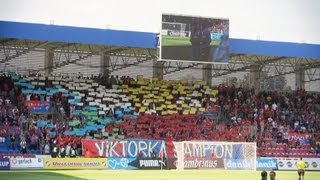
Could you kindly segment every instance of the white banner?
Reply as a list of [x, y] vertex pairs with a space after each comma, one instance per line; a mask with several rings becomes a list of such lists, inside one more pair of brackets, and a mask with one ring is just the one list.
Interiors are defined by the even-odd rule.
[[43, 169], [43, 159], [41, 158], [10, 158], [11, 164], [10, 169]]
[[[296, 165], [296, 163], [301, 159], [297, 158], [277, 158], [278, 162], [278, 169], [281, 170], [297, 170]], [[315, 170], [319, 171], [320, 169], [320, 158], [303, 158], [303, 160], [307, 163], [307, 167], [306, 170]]]

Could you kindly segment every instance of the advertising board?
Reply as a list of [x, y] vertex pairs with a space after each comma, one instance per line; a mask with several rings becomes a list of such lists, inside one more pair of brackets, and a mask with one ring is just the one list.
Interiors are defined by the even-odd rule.
[[0, 158], [0, 170], [9, 170], [10, 168], [10, 159], [8, 158]]
[[107, 158], [44, 158], [43, 161], [43, 168], [46, 169], [107, 169], [108, 165]]
[[277, 170], [278, 168], [277, 159], [275, 158], [259, 158], [258, 160], [257, 158], [256, 166], [256, 170], [266, 170], [264, 171]]
[[[278, 169], [281, 170], [296, 170], [296, 164], [299, 160], [299, 158], [277, 158], [278, 162]], [[320, 158], [303, 158], [303, 161], [305, 161], [307, 165], [306, 171], [307, 170], [311, 170], [320, 171]]]
[[10, 169], [43, 169], [43, 159], [41, 158], [10, 158], [11, 166], [10, 164]]

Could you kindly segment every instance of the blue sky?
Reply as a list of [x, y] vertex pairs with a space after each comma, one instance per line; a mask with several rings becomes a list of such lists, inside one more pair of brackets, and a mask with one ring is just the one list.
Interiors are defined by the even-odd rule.
[[256, 39], [276, 41], [305, 43], [320, 44], [320, 0], [198, 0], [194, 1], [170, 0], [86, 0], [0, 0], [0, 20], [37, 23], [50, 24], [50, 21], [57, 25], [62, 25], [86, 27], [115, 29], [136, 31], [153, 32], [160, 32], [161, 14], [164, 13], [212, 17], [217, 17], [228, 18], [230, 21], [230, 37], [234, 38], [251, 39]]

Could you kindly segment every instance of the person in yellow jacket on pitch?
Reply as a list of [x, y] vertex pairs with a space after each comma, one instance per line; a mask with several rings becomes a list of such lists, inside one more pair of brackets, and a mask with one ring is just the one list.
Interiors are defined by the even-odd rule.
[[299, 180], [304, 180], [305, 168], [307, 167], [307, 163], [306, 165], [305, 161], [302, 160], [302, 157], [300, 157], [300, 159], [297, 163], [296, 165], [298, 174], [299, 176]]

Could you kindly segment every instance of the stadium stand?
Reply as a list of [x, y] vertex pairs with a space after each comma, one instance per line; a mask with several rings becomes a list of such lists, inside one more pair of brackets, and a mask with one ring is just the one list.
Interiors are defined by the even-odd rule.
[[154, 79], [148, 79], [138, 75], [136, 79], [126, 76], [105, 78], [101, 76], [95, 76], [85, 77], [79, 73], [57, 74], [46, 77], [40, 74], [21, 75], [13, 73], [1, 74], [0, 111], [1, 138], [0, 149], [0, 154], [50, 154], [54, 147], [66, 148], [68, 157], [71, 149], [75, 149], [77, 154], [82, 156], [81, 139], [120, 139], [131, 138], [154, 139], [164, 139], [171, 138], [176, 141], [191, 140], [231, 141], [236, 142], [257, 142], [258, 148], [258, 156], [279, 157], [320, 157], [320, 121], [319, 110], [316, 105], [320, 103], [320, 95], [302, 90], [287, 92], [260, 92], [256, 95], [253, 89], [222, 85], [212, 88], [200, 81], [181, 80], [177, 81], [170, 81]]

